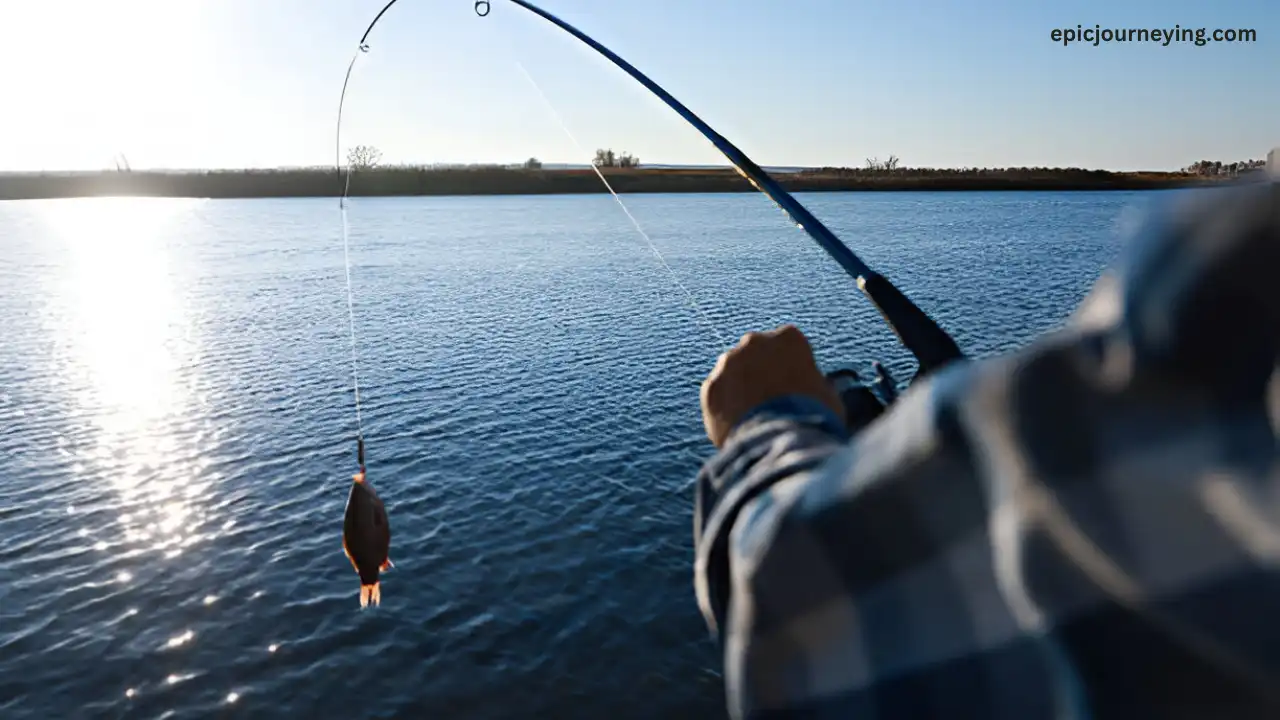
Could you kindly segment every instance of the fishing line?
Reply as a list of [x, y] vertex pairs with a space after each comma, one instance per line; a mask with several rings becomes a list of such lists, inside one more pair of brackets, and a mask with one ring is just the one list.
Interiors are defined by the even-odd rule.
[[[741, 150], [639, 69], [576, 27], [527, 0], [508, 0], [513, 4], [539, 17], [580, 41], [644, 87], [694, 128], [723, 154], [735, 170], [757, 190], [769, 197], [791, 220], [836, 261], [855, 282], [862, 293], [874, 306], [905, 347], [917, 358], [919, 365], [916, 378], [966, 357], [953, 338], [931, 317], [913, 302], [886, 277], [876, 272], [797, 199]], [[377, 22], [399, 0], [388, 0], [361, 37], [359, 52], [368, 51], [365, 41]], [[477, 0], [474, 4], [476, 14], [482, 17], [489, 14], [491, 3], [487, 0]]]
[[[650, 236], [624, 202], [603, 173], [599, 166], [591, 162], [591, 167], [633, 226], [643, 239], [658, 262], [665, 270], [668, 276], [684, 295], [689, 305], [694, 311], [694, 316], [721, 348], [730, 348], [733, 344], [697, 300], [695, 295], [681, 280]], [[580, 143], [550, 99], [525, 66], [514, 54], [515, 42], [502, 43], [517, 68], [533, 88], [547, 110], [578, 151], [582, 157], [589, 157], [585, 147]], [[601, 478], [629, 492], [635, 490], [634, 486], [604, 474]], [[666, 503], [685, 502], [683, 495], [667, 495]], [[701, 457], [695, 455], [695, 461], [701, 463]]]
[[[710, 316], [698, 302], [695, 296], [680, 279], [651, 238], [623, 201], [604, 175], [599, 166], [592, 162], [591, 167], [645, 242], [655, 257], [668, 274], [673, 283], [680, 289], [691, 307], [713, 337], [724, 348], [732, 345]], [[518, 59], [514, 63], [534, 89], [543, 103], [562, 130], [583, 156], [587, 156], [586, 150], [571, 131], [559, 113], [533, 77]]]
[[[342, 113], [345, 101], [345, 96], [353, 69], [360, 55], [368, 51], [368, 47], [365, 43], [369, 30], [366, 30], [347, 68], [339, 100], [335, 133], [335, 166], [339, 173], [344, 175], [343, 191], [339, 199], [339, 204], [341, 219], [341, 233], [343, 245], [351, 357], [351, 365], [357, 433], [357, 460], [362, 474], [365, 469], [365, 459], [359, 381], [357, 343], [354, 314], [353, 290], [351, 274], [349, 221], [347, 211], [347, 202], [351, 173], [351, 162], [347, 163], [344, 173], [341, 156], [341, 139]], [[389, 3], [382, 12], [389, 8]]]
[[344, 203], [341, 210], [345, 273], [347, 289], [347, 299], [350, 339], [354, 402], [357, 426], [357, 437], [361, 444], [359, 461], [363, 466], [363, 440], [358, 369], [357, 340], [356, 341], [349, 245], [349, 225], [346, 208]]
[[[641, 237], [670, 279], [682, 294], [704, 328], [722, 348], [732, 344], [693, 293], [681, 280], [649, 234], [630, 210], [599, 167], [592, 161], [590, 166]], [[360, 459], [363, 466], [363, 441], [358, 378], [358, 361], [353, 304], [353, 292], [350, 274], [349, 227], [347, 210], [352, 164], [348, 162], [343, 173], [343, 190], [339, 203], [342, 220], [342, 230], [347, 287], [352, 363], [352, 372]], [[335, 135], [335, 166], [342, 172], [341, 127], [346, 94], [354, 67], [361, 55], [369, 52], [368, 36], [381, 17], [396, 1], [391, 0], [376, 15], [363, 34], [347, 67], [339, 99]], [[586, 157], [586, 151], [536, 80], [519, 59], [512, 56], [514, 64], [529, 83], [561, 129], [581, 154]], [[488, 16], [489, 3], [477, 1], [475, 10], [478, 17]]]

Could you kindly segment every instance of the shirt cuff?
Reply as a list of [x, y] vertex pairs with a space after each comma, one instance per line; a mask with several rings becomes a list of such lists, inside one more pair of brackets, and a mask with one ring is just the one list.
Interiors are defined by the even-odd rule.
[[843, 438], [847, 438], [848, 432], [843, 419], [835, 414], [831, 408], [818, 399], [805, 395], [787, 395], [767, 401], [757, 406], [744, 415], [729, 433], [726, 443], [731, 442], [734, 436], [750, 427], [776, 420], [798, 420], [802, 418], [808, 422], [818, 421], [821, 429]]

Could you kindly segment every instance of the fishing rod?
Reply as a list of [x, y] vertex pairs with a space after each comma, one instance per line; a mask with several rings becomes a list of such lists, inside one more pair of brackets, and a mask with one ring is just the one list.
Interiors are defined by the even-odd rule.
[[805, 207], [743, 152], [641, 71], [612, 51], [567, 22], [525, 0], [509, 0], [567, 32], [603, 56], [649, 90], [708, 139], [754, 187], [770, 198], [803, 230], [812, 238], [854, 279], [861, 290], [876, 307], [903, 344], [918, 358], [921, 372], [929, 372], [963, 356], [957, 344], [939, 325], [886, 278], [873, 270]]
[[[854, 279], [858, 287], [877, 309], [904, 346], [916, 357], [919, 366], [917, 378], [964, 356], [954, 339], [926, 313], [886, 278], [872, 269], [802, 204], [741, 150], [720, 134], [653, 80], [608, 48], [564, 20], [526, 0], [509, 0], [514, 4], [534, 14], [573, 36], [625, 72], [655, 95], [712, 143], [730, 162], [736, 171], [778, 206]], [[368, 51], [366, 42], [375, 25], [398, 0], [390, 0], [375, 17], [361, 37], [359, 52]], [[487, 16], [491, 9], [491, 2], [479, 0], [473, 4], [478, 16]], [[876, 371], [882, 383], [890, 382], [887, 373], [877, 362]], [[831, 374], [837, 376], [858, 378], [851, 370]]]

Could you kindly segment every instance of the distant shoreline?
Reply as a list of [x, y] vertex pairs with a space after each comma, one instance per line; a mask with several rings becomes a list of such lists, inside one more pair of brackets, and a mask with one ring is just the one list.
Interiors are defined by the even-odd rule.
[[[110, 196], [230, 198], [338, 197], [343, 191], [343, 175], [332, 169], [286, 169], [278, 170], [152, 171], [119, 171], [0, 174], [0, 200], [43, 199]], [[1227, 179], [1182, 172], [1115, 172], [1099, 170], [1036, 168], [951, 170], [916, 169], [876, 170], [839, 168], [824, 168], [771, 173], [784, 188], [797, 192], [850, 191], [1061, 191], [1150, 190], [1213, 185]], [[529, 169], [483, 166], [450, 168], [391, 167], [356, 170], [351, 174], [351, 197], [482, 195], [592, 194], [608, 192], [592, 169]], [[618, 193], [711, 193], [752, 192], [752, 186], [732, 169], [640, 168], [604, 168], [604, 174]]]

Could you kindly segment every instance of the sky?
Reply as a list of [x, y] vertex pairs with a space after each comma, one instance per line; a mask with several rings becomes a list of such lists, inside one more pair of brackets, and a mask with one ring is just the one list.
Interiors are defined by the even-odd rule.
[[[1070, 166], [1121, 170], [1176, 169], [1201, 159], [1259, 159], [1280, 142], [1280, 3], [1275, 0], [1059, 0], [1053, 3], [1002, 0], [544, 0], [539, 4], [588, 33], [640, 68], [762, 165], [862, 166], [867, 158], [897, 155], [906, 167]], [[564, 32], [505, 0], [494, 0], [489, 17], [476, 17], [473, 0], [399, 0], [375, 28], [353, 71], [340, 138], [335, 137], [338, 95], [358, 39], [385, 0], [0, 0], [0, 171], [110, 168], [122, 154], [134, 169], [311, 166], [335, 163], [335, 145], [373, 144], [392, 163], [518, 162], [533, 156], [545, 162], [588, 162], [598, 146], [633, 152], [645, 163], [724, 164], [724, 160], [698, 133], [638, 84]], [[1124, 42], [1063, 44], [1052, 39], [1054, 28], [1235, 28], [1256, 30], [1253, 43]]]

